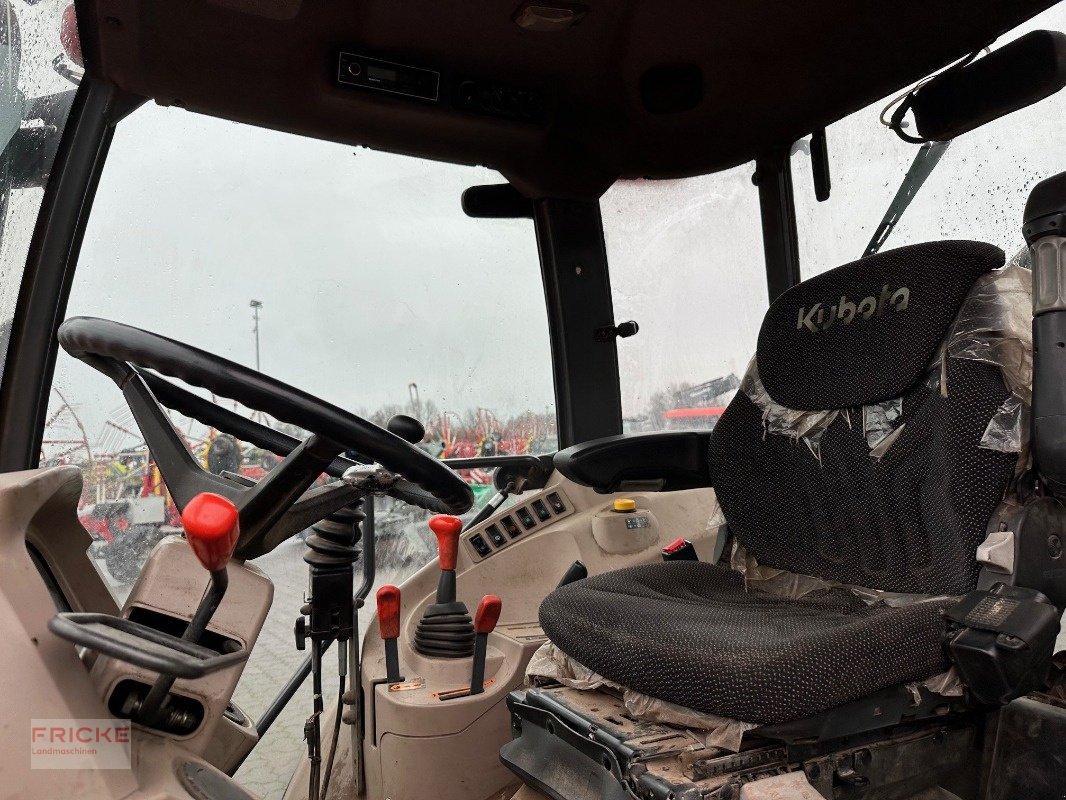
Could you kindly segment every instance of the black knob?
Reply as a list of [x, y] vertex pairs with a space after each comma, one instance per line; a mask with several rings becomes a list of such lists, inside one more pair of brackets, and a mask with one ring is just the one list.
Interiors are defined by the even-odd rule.
[[228, 434], [219, 434], [210, 443], [207, 450], [207, 458], [208, 468], [211, 473], [218, 475], [225, 471], [239, 473], [242, 456], [240, 446], [235, 438]]
[[296, 648], [301, 651], [305, 649], [307, 636], [307, 631], [306, 618], [303, 616], [299, 616], [294, 623], [294, 633]]
[[616, 338], [628, 338], [637, 334], [639, 330], [638, 322], [630, 320], [616, 325], [610, 325], [601, 327], [596, 329], [594, 335], [595, 341], [600, 342], [608, 342]]
[[422, 424], [417, 420], [412, 417], [400, 414], [392, 417], [387, 424], [387, 430], [408, 442], [414, 444], [421, 442], [425, 435], [425, 430]]

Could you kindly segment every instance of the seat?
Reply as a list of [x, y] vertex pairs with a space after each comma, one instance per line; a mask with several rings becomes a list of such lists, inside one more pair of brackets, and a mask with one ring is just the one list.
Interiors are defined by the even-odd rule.
[[[1012, 492], [1020, 447], [1001, 446], [987, 438], [1011, 406], [1014, 388], [993, 355], [1003, 333], [989, 303], [995, 269], [1004, 265], [1004, 254], [992, 245], [959, 241], [910, 246], [868, 257], [812, 278], [783, 294], [767, 311], [749, 373], [710, 437], [709, 476], [735, 544], [761, 565], [823, 579], [833, 585], [799, 597], [780, 596], [746, 586], [744, 576], [725, 567], [696, 562], [658, 562], [591, 577], [559, 588], [542, 602], [539, 619], [550, 640], [570, 658], [617, 684], [698, 711], [755, 723], [779, 723], [809, 717], [893, 686], [934, 676], [950, 666], [943, 609], [977, 586], [980, 567], [975, 555], [997, 506]], [[863, 600], [846, 585], [912, 595], [905, 604]]]
[[769, 724], [810, 716], [892, 685], [920, 680], [948, 669], [942, 638], [941, 610], [948, 601], [918, 603], [900, 607], [867, 604], [845, 589], [820, 590], [795, 600], [745, 589], [743, 576], [736, 571], [700, 562], [678, 561], [627, 568], [573, 583], [554, 592], [541, 610], [545, 633], [555, 645], [587, 667], [621, 685], [680, 706], [733, 719]]

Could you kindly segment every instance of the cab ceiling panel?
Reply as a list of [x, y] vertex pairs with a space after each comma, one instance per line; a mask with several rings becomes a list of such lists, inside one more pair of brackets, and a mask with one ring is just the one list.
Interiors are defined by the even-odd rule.
[[776, 145], [785, 144], [898, 89], [984, 45], [1056, 2], [1049, 0], [895, 0], [888, 2], [765, 0], [590, 0], [584, 4], [552, 0], [459, 2], [427, 0], [80, 0], [77, 6], [88, 72], [131, 92], [194, 111], [299, 134], [442, 160], [494, 166], [530, 196], [596, 197], [618, 177], [672, 178], [709, 172], [739, 164]]

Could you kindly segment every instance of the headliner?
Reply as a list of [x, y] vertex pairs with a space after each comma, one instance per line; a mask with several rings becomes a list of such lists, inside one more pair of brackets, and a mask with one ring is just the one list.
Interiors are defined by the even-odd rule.
[[[513, 20], [525, 0], [77, 0], [87, 73], [163, 104], [282, 131], [434, 159], [494, 167], [528, 196], [598, 197], [616, 178], [675, 178], [725, 169], [791, 142], [913, 82], [976, 49], [1058, 1], [1054, 0], [747, 0], [584, 0], [587, 13], [575, 26], [554, 33], [525, 30]], [[547, 101], [544, 121], [521, 123], [336, 84], [337, 54], [341, 49], [542, 91]], [[690, 111], [650, 114], [641, 103], [640, 78], [652, 66], [695, 64], [702, 72], [702, 98]], [[536, 0], [537, 5], [571, 6], [576, 3]]]

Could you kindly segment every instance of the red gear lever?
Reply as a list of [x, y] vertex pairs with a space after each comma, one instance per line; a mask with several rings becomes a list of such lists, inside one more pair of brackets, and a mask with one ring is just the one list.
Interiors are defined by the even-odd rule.
[[437, 539], [440, 565], [441, 570], [456, 570], [459, 537], [463, 526], [461, 519], [455, 516], [438, 514], [431, 517], [427, 522]]
[[211, 572], [224, 569], [232, 554], [240, 534], [238, 509], [229, 499], [213, 493], [200, 493], [192, 498], [182, 512], [182, 523], [189, 545], [204, 568]]
[[427, 523], [437, 538], [440, 570], [435, 603], [426, 608], [416, 629], [413, 646], [416, 651], [429, 657], [464, 658], [471, 654], [474, 636], [473, 626], [466, 605], [456, 598], [456, 571], [459, 539], [463, 524], [459, 518], [451, 515], [433, 515]]

